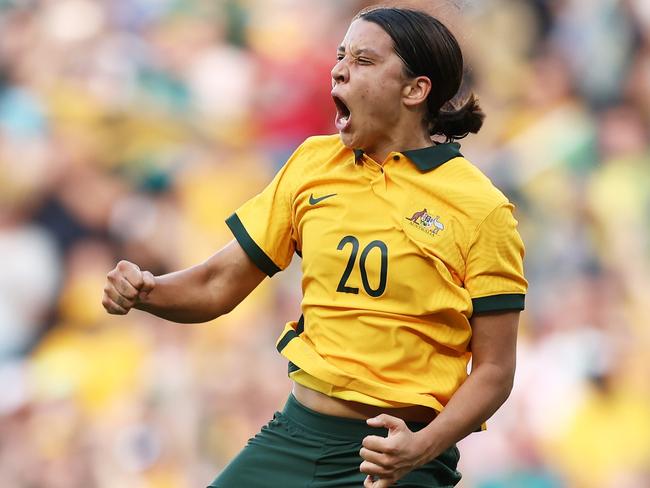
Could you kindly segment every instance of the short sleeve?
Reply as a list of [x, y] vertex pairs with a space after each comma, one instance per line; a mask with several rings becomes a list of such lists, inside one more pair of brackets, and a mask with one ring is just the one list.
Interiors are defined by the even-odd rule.
[[236, 212], [226, 219], [226, 223], [241, 246], [258, 268], [270, 276], [286, 268], [290, 263], [296, 248], [295, 236], [293, 226], [293, 198], [296, 182], [291, 169], [300, 155], [301, 149], [299, 147], [266, 188], [260, 193], [242, 205]]
[[468, 249], [466, 264], [465, 288], [469, 291], [475, 313], [516, 310], [523, 310], [528, 285], [523, 273], [524, 244], [517, 230], [517, 222], [513, 215], [513, 206], [507, 203], [494, 209], [480, 224]]

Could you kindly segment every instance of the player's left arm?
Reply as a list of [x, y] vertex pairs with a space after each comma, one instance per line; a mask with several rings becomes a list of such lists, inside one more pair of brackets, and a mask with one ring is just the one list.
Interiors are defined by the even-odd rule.
[[364, 439], [361, 454], [364, 460], [361, 466], [361, 472], [378, 477], [374, 482], [369, 475], [364, 483], [364, 487], [381, 488], [388, 487], [408, 472], [432, 460], [452, 445], [480, 427], [506, 400], [512, 390], [516, 359], [516, 340], [520, 311], [479, 314], [471, 319], [473, 335], [471, 340], [472, 368], [470, 375], [448, 402], [444, 409], [428, 426], [416, 433], [411, 432], [402, 420], [388, 415], [381, 415], [367, 421], [372, 426], [389, 428], [388, 437], [369, 436]]

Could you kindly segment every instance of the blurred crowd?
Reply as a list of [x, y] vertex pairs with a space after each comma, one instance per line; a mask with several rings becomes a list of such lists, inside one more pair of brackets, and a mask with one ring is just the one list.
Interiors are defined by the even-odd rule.
[[[284, 323], [299, 314], [300, 286], [299, 260], [278, 277], [268, 280], [231, 314], [206, 325], [175, 325], [137, 311], [121, 318], [105, 314], [100, 304], [105, 274], [122, 258], [160, 275], [202, 261], [232, 238], [223, 219], [264, 187], [294, 148], [307, 136], [334, 132], [329, 70], [351, 17], [373, 1], [351, 0], [0, 0], [0, 486], [16, 488], [185, 488], [205, 486], [284, 401], [290, 389], [285, 363], [272, 346]], [[490, 422], [488, 429], [461, 442], [462, 488], [640, 488], [650, 486], [650, 67], [650, 2], [643, 0], [444, 0], [399, 2], [424, 9], [444, 20], [458, 36], [467, 59], [466, 85], [477, 93], [488, 118], [481, 132], [462, 141], [462, 152], [493, 179], [514, 203], [527, 250], [526, 271], [531, 286], [521, 324], [517, 377], [511, 398]]]

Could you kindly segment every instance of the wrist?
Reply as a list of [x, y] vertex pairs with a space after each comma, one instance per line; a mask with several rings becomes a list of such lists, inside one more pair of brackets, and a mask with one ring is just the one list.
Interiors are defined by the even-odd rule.
[[152, 305], [152, 300], [151, 293], [152, 293], [157, 281], [156, 277], [152, 277], [153, 282], [153, 286], [149, 289], [145, 291], [140, 291], [137, 296], [134, 304], [134, 308], [144, 310], [148, 305]]
[[440, 444], [440, 436], [435, 434], [435, 430], [430, 425], [414, 434], [417, 436], [417, 442], [419, 445], [420, 452], [422, 452], [424, 460], [423, 464], [427, 463], [438, 457], [446, 448]]

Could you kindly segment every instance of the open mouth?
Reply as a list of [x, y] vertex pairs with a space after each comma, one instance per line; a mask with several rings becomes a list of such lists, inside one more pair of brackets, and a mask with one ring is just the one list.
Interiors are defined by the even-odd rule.
[[351, 113], [348, 107], [344, 101], [340, 96], [334, 94], [332, 95], [337, 111], [335, 121], [335, 125], [337, 130], [342, 131], [346, 130], [350, 126]]

